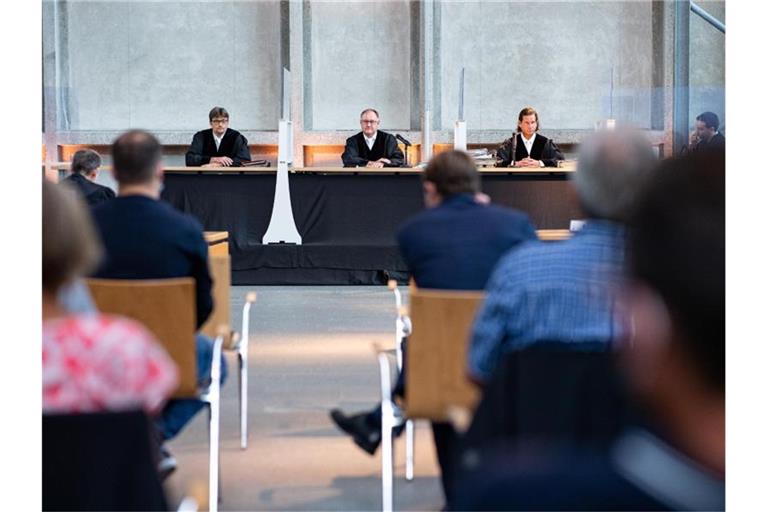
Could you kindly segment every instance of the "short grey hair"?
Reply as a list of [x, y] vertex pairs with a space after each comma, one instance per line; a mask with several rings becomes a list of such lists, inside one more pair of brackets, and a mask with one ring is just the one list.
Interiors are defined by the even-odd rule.
[[72, 173], [77, 174], [89, 174], [99, 168], [102, 162], [100, 155], [96, 151], [89, 149], [82, 150], [78, 150], [73, 156], [71, 166]]
[[573, 181], [583, 208], [589, 216], [625, 222], [635, 205], [636, 200], [658, 162], [647, 137], [638, 130], [619, 129], [607, 131], [601, 131], [585, 140], [580, 146], [576, 171]]

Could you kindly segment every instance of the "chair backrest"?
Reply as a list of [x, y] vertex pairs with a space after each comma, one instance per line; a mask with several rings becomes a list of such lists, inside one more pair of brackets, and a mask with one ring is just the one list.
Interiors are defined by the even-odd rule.
[[503, 359], [484, 391], [471, 425], [464, 438], [465, 445], [475, 447], [502, 442], [506, 443], [531, 442], [561, 443], [569, 446], [608, 443], [626, 425], [632, 414], [626, 389], [610, 346], [604, 342], [584, 343], [540, 342], [525, 349], [509, 353]]
[[80, 414], [44, 414], [42, 418], [42, 510], [168, 510], [166, 499], [157, 472], [157, 446], [151, 441], [150, 428], [154, 426], [144, 412], [139, 411]]
[[446, 421], [449, 405], [473, 409], [479, 397], [478, 388], [468, 379], [466, 356], [470, 333], [475, 314], [484, 297], [483, 292], [465, 291], [428, 290], [411, 288], [409, 306], [413, 331], [407, 343], [405, 410], [410, 418]]
[[97, 309], [104, 313], [119, 315], [134, 319], [148, 328], [160, 342], [178, 367], [180, 383], [173, 397], [196, 397], [198, 392], [195, 341], [195, 283], [193, 278], [186, 277], [155, 280], [132, 280], [86, 279]]
[[212, 294], [214, 301], [213, 309], [209, 317], [200, 329], [202, 333], [213, 339], [219, 334], [219, 329], [221, 325], [230, 326], [230, 312], [231, 262], [229, 254], [214, 254], [211, 252], [208, 259], [209, 263], [210, 273], [213, 280]]

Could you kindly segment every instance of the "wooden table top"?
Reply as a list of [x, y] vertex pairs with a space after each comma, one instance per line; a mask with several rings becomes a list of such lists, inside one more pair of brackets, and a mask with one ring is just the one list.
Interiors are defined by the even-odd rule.
[[[367, 174], [371, 175], [380, 174], [420, 174], [424, 169], [419, 167], [385, 168], [375, 168], [359, 167], [351, 168], [322, 166], [324, 167], [290, 167], [288, 172], [293, 173], [349, 174]], [[163, 168], [167, 173], [184, 174], [245, 174], [260, 173], [271, 174], [276, 172], [276, 167], [203, 167], [167, 166]], [[563, 167], [525, 168], [510, 168], [478, 167], [478, 173], [483, 174], [536, 174], [571, 173], [576, 171], [575, 161], [564, 161]], [[48, 166], [52, 169], [59, 170], [69, 170], [71, 162], [58, 162]], [[111, 166], [101, 166], [101, 170], [109, 170]]]

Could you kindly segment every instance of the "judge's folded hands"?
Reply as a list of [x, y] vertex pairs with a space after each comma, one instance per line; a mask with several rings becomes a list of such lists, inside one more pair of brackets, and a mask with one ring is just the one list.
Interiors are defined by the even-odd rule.
[[538, 160], [533, 159], [529, 157], [527, 157], [523, 159], [516, 162], [514, 166], [517, 167], [540, 167], [542, 163]]
[[225, 156], [219, 157], [211, 157], [209, 163], [201, 166], [204, 167], [216, 167], [220, 166], [227, 167], [233, 165], [233, 159], [229, 157]]
[[391, 164], [391, 160], [390, 160], [386, 158], [381, 158], [375, 161], [369, 161], [366, 165], [366, 167], [377, 168], [383, 168], [385, 164]]

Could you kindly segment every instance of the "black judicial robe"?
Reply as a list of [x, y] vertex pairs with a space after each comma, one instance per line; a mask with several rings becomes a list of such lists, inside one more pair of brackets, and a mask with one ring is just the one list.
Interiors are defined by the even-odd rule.
[[217, 157], [226, 156], [232, 158], [233, 162], [233, 166], [240, 166], [243, 162], [247, 162], [251, 160], [247, 139], [238, 131], [228, 128], [222, 139], [219, 149], [217, 151], [212, 129], [208, 129], [197, 132], [194, 136], [191, 144], [186, 154], [186, 166], [200, 166], [210, 162], [211, 157]]
[[544, 163], [545, 167], [557, 167], [557, 160], [564, 160], [564, 157], [555, 143], [551, 140], [537, 133], [534, 140], [531, 150], [531, 154], [529, 155], [524, 144], [520, 133], [516, 133], [514, 136], [504, 141], [497, 150], [496, 163], [496, 167], [507, 167], [511, 165], [512, 159], [512, 150], [514, 138], [517, 138], [515, 156], [514, 161], [519, 161], [529, 157], [536, 160], [540, 160]]
[[404, 156], [397, 144], [396, 138], [391, 134], [378, 130], [376, 138], [373, 147], [369, 150], [362, 131], [346, 140], [346, 146], [341, 158], [343, 162], [344, 167], [366, 166], [369, 161], [375, 161], [381, 158], [386, 158], [390, 160], [392, 164], [385, 164], [384, 167], [402, 167], [404, 162]]

